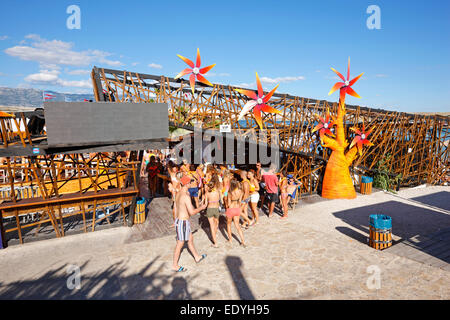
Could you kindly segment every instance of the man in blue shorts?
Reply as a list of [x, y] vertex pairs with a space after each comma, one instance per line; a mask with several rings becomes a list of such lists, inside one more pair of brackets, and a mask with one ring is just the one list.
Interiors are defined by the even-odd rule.
[[189, 184], [196, 180], [188, 176], [184, 175], [181, 179], [181, 189], [177, 194], [175, 198], [175, 222], [176, 240], [177, 240], [173, 258], [173, 271], [178, 272], [183, 272], [187, 270], [185, 267], [178, 265], [180, 254], [185, 242], [188, 241], [188, 247], [194, 257], [197, 264], [205, 258], [207, 254], [199, 255], [195, 247], [189, 219], [191, 216], [200, 212], [206, 208], [206, 203], [204, 202], [195, 210], [193, 206], [188, 191]]

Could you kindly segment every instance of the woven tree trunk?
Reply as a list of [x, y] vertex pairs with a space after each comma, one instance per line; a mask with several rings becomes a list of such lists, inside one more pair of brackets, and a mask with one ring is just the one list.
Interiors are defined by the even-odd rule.
[[322, 197], [330, 199], [352, 199], [356, 197], [356, 194], [350, 174], [349, 167], [351, 165], [357, 154], [357, 149], [356, 145], [346, 152], [345, 151], [349, 143], [346, 141], [344, 127], [345, 105], [345, 94], [341, 94], [339, 102], [338, 112], [336, 120], [336, 138], [327, 137], [324, 133], [321, 137], [323, 143], [323, 147], [331, 148], [332, 152], [327, 164], [322, 187]]

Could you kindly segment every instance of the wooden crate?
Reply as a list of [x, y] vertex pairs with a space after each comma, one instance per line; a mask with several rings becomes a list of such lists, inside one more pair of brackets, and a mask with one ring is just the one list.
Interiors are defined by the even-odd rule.
[[146, 204], [145, 202], [141, 204], [137, 203], [136, 205], [136, 209], [134, 217], [134, 224], [141, 224], [145, 222], [145, 210]]
[[360, 193], [363, 194], [367, 194], [367, 195], [372, 193], [372, 182], [368, 183], [361, 183], [360, 186]]
[[369, 241], [369, 246], [376, 249], [377, 250], [382, 250], [391, 246], [392, 246], [392, 229], [377, 229], [372, 226], [369, 226], [370, 230]]

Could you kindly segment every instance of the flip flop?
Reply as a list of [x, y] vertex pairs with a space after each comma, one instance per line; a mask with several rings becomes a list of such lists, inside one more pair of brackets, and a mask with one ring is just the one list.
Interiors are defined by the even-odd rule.
[[187, 270], [185, 267], [181, 266], [180, 267], [178, 270], [173, 270], [173, 271], [178, 273], [179, 272], [186, 272]]
[[197, 261], [196, 260], [197, 265], [199, 263], [207, 257], [207, 255], [206, 254], [202, 254], [201, 258]]

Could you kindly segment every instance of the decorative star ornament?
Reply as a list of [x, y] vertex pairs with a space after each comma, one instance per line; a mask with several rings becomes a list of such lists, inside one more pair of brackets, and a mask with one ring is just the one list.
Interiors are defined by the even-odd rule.
[[11, 114], [1, 111], [0, 112], [0, 118], [13, 118], [16, 116], [12, 114]]
[[254, 90], [238, 89], [233, 89], [240, 93], [245, 95], [251, 99], [245, 104], [238, 117], [238, 121], [242, 119], [249, 111], [253, 109], [253, 115], [261, 130], [263, 128], [263, 124], [261, 116], [261, 111], [269, 113], [276, 113], [281, 114], [281, 111], [272, 107], [271, 107], [266, 104], [270, 99], [276, 90], [279, 85], [278, 85], [273, 89], [265, 96], [263, 90], [258, 74], [256, 72], [256, 79], [258, 91], [257, 94]]
[[362, 73], [353, 79], [349, 81], [350, 75], [350, 57], [348, 60], [347, 81], [343, 75], [333, 68], [330, 68], [345, 82], [337, 82], [331, 89], [328, 95], [330, 95], [337, 90], [342, 88], [342, 90], [340, 90], [340, 98], [343, 102], [344, 101], [346, 93], [352, 96], [359, 98], [362, 98], [350, 87], [364, 74]]
[[321, 138], [324, 134], [327, 134], [333, 137], [335, 137], [335, 136], [331, 131], [330, 129], [334, 126], [334, 122], [330, 121], [329, 108], [327, 108], [326, 116], [327, 117], [323, 118], [317, 115], [315, 115], [317, 119], [318, 117], [319, 123], [313, 128], [312, 133], [313, 133], [318, 130], [319, 130], [319, 134]]
[[199, 49], [197, 49], [196, 65], [191, 60], [180, 55], [176, 55], [192, 68], [187, 68], [180, 72], [175, 78], [176, 79], [188, 74], [191, 73], [189, 79], [192, 92], [194, 95], [195, 85], [196, 80], [210, 86], [214, 85], [208, 81], [203, 75], [212, 69], [216, 65], [214, 64], [200, 69], [201, 61]]
[[360, 130], [354, 127], [352, 127], [349, 129], [356, 133], [356, 135], [352, 142], [351, 141], [350, 150], [356, 143], [358, 150], [359, 154], [362, 155], [363, 144], [364, 145], [372, 146], [375, 145], [367, 139], [373, 130], [374, 128], [373, 126], [370, 130], [366, 131], [365, 128], [364, 122], [363, 121], [362, 130]]

